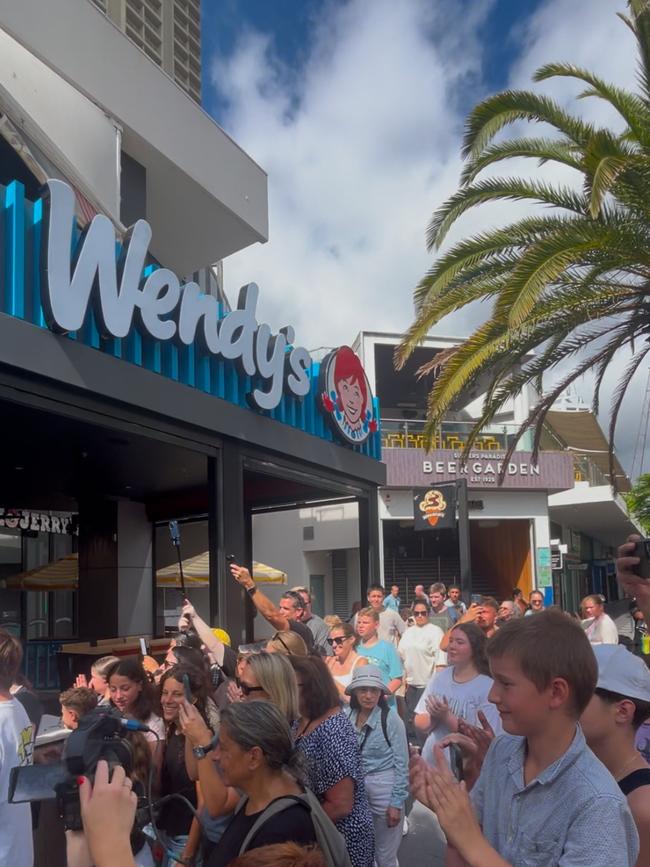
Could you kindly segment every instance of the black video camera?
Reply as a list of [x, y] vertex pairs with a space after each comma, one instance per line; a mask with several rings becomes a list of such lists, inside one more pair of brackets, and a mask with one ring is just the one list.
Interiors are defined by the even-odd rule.
[[98, 760], [103, 759], [107, 761], [110, 769], [120, 764], [128, 777], [133, 771], [133, 750], [129, 741], [123, 736], [125, 732], [122, 719], [107, 710], [98, 708], [85, 715], [80, 719], [78, 728], [69, 735], [64, 748], [61, 762], [50, 765], [33, 765], [12, 769], [9, 782], [9, 803], [16, 803], [55, 799], [66, 830], [82, 830], [77, 777], [83, 776], [93, 781]]

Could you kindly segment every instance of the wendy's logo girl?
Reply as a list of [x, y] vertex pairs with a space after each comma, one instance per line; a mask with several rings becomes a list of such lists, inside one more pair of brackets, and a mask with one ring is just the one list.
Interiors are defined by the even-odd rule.
[[370, 434], [377, 430], [377, 422], [374, 416], [372, 393], [364, 370], [358, 357], [350, 347], [343, 346], [329, 354], [322, 364], [321, 403], [337, 433], [352, 444], [363, 444]]

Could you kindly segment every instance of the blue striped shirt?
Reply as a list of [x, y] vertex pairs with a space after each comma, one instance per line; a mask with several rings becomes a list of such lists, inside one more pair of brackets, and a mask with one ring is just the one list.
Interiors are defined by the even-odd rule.
[[484, 834], [491, 846], [514, 867], [634, 867], [639, 849], [638, 834], [625, 798], [610, 773], [588, 748], [580, 726], [568, 751], [526, 786], [524, 780], [525, 738], [503, 735], [495, 739], [488, 752], [479, 779], [470, 794]]

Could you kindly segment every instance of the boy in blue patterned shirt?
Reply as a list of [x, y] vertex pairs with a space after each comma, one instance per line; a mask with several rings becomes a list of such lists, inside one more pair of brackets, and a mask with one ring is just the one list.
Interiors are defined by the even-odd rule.
[[634, 867], [638, 853], [638, 836], [625, 799], [611, 775], [588, 748], [577, 722], [596, 686], [598, 665], [582, 627], [560, 611], [552, 610], [508, 622], [488, 643], [487, 650], [494, 684], [488, 698], [498, 707], [505, 733], [493, 741], [470, 797], [465, 786], [454, 779], [439, 747], [436, 752], [437, 768], [428, 768], [418, 759], [412, 765], [412, 783], [416, 796], [435, 811], [448, 841], [447, 867], [508, 867], [550, 867], [555, 864], [564, 867]]

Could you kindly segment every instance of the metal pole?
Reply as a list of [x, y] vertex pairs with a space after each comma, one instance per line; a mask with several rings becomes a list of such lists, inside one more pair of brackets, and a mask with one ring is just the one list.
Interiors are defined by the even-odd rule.
[[180, 531], [177, 521], [174, 520], [169, 522], [169, 530], [172, 543], [176, 549], [178, 558], [181, 586], [181, 590], [184, 599], [187, 598], [184, 577], [182, 562]]
[[471, 555], [470, 542], [470, 532], [468, 510], [468, 502], [467, 479], [461, 479], [456, 482], [457, 490], [458, 516], [458, 536], [461, 592], [464, 599], [469, 602], [473, 590], [472, 585]]

